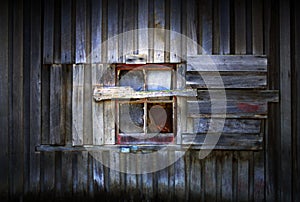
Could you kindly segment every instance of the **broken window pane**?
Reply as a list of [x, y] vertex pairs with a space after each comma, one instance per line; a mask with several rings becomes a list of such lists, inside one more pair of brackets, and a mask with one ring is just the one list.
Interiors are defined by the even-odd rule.
[[122, 133], [140, 133], [144, 132], [144, 104], [120, 104], [120, 111], [119, 127], [119, 132]]
[[173, 131], [173, 116], [172, 103], [148, 103], [147, 108], [148, 114], [147, 125], [148, 133], [172, 133]]
[[141, 91], [144, 90], [144, 76], [142, 71], [134, 70], [123, 70], [120, 72], [119, 79], [119, 85], [122, 86], [129, 86], [133, 88], [133, 89], [137, 91]]
[[147, 90], [171, 90], [171, 78], [172, 74], [171, 71], [147, 71]]

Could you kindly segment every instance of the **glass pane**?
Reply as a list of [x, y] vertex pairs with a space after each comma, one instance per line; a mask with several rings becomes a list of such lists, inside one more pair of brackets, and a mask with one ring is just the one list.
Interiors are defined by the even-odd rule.
[[134, 70], [129, 70], [131, 71], [126, 70], [122, 70], [120, 73], [119, 78], [119, 85], [122, 86], [129, 86], [133, 88], [133, 89], [137, 91], [141, 91], [144, 90], [144, 76], [142, 71]]
[[148, 114], [147, 125], [148, 133], [172, 133], [173, 131], [173, 112], [172, 103], [148, 103], [147, 108]]
[[144, 104], [120, 104], [119, 127], [119, 132], [122, 133], [141, 133], [145, 130], [143, 130], [144, 124]]
[[151, 90], [149, 91], [156, 90], [171, 90], [171, 75], [172, 77], [171, 71], [148, 71], [147, 74], [147, 90]]

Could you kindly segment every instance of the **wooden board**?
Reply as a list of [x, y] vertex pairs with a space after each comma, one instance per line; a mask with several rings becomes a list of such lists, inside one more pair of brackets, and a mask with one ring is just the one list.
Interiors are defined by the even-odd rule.
[[0, 43], [2, 44], [2, 48], [0, 52], [0, 62], [1, 66], [0, 71], [0, 115], [1, 113], [0, 120], [1, 135], [0, 138], [0, 157], [3, 164], [0, 168], [0, 189], [3, 194], [3, 200], [8, 200], [9, 188], [9, 157], [8, 153], [9, 145], [9, 92], [9, 59], [9, 24], [8, 26], [9, 20], [9, 3], [6, 1], [0, 8], [0, 12], [2, 16], [0, 20], [0, 36], [1, 34]]
[[169, 52], [170, 57], [170, 61], [171, 63], [176, 62], [180, 62], [182, 57], [182, 41], [180, 36], [181, 30], [181, 19], [179, 13], [181, 13], [181, 8], [182, 4], [180, 0], [171, 0], [170, 3], [170, 39], [169, 37], [170, 43], [170, 54]]
[[69, 64], [74, 63], [74, 44], [73, 27], [73, 12], [72, 12], [74, 5], [74, 1], [70, 0], [64, 0], [62, 1], [61, 2], [61, 63], [64, 64]]
[[91, 15], [91, 29], [92, 27], [91, 34], [91, 62], [94, 63], [100, 63], [102, 60], [102, 56], [101, 58], [102, 52], [102, 14], [103, 14], [102, 10], [103, 6], [102, 4], [102, 0], [92, 0], [91, 5], [91, 10], [92, 8]]
[[[261, 120], [253, 119], [226, 119], [224, 125], [222, 132], [227, 133], [260, 133], [260, 130]], [[213, 127], [209, 125], [214, 122], [218, 123], [219, 119], [212, 119], [212, 120], [205, 118], [195, 118], [194, 121], [194, 132], [201, 133], [206, 133], [209, 129], [211, 127]], [[220, 131], [216, 129], [218, 128], [211, 128], [209, 132], [218, 132]], [[215, 126], [217, 125], [216, 123]]]
[[235, 2], [234, 0], [234, 5], [235, 9], [234, 10], [234, 20], [235, 24], [234, 28], [235, 34], [235, 42], [234, 40], [235, 46], [235, 54], [245, 54], [246, 52], [246, 24], [247, 26], [246, 19], [246, 0], [236, 0]]
[[248, 55], [228, 55], [224, 56], [218, 55], [208, 55], [206, 56], [202, 55], [198, 55], [196, 56], [189, 56], [187, 59], [187, 71], [202, 71], [204, 72], [209, 71], [232, 72], [230, 71], [242, 72], [246, 71], [247, 72], [267, 72], [267, 57], [263, 55], [258, 56]]
[[153, 34], [154, 40], [153, 44], [154, 54], [154, 62], [157, 63], [163, 63], [165, 59], [165, 48], [166, 48], [165, 44], [165, 40], [166, 34], [164, 30], [166, 26], [166, 22], [165, 15], [166, 17], [165, 10], [165, 5], [164, 1], [156, 0], [154, 0], [154, 29], [155, 27]]
[[241, 73], [236, 72], [232, 73], [217, 73], [211, 72], [193, 73], [188, 72], [186, 76], [186, 80], [187, 80], [186, 84], [193, 87], [202, 88], [223, 88], [223, 84], [225, 89], [226, 88], [266, 88], [267, 82], [267, 75], [265, 74], [251, 73]]
[[82, 145], [83, 143], [83, 114], [84, 94], [84, 66], [80, 65], [74, 65], [73, 68], [73, 84], [72, 105], [72, 134], [72, 144], [75, 145]]
[[52, 64], [54, 61], [54, 0], [46, 0], [44, 4], [44, 21], [43, 34], [44, 32], [43, 39], [43, 64]]
[[87, 61], [87, 57], [86, 59], [88, 53], [85, 51], [87, 51], [86, 42], [86, 22], [87, 15], [86, 11], [87, 1], [76, 0], [76, 28], [75, 55], [75, 63], [77, 64], [84, 63]]
[[[231, 117], [244, 118], [266, 118], [267, 116], [267, 102], [248, 102], [236, 100], [237, 101], [227, 101], [225, 105], [223, 101], [188, 101], [187, 105], [188, 111], [188, 116], [191, 117], [212, 117], [224, 115], [224, 109], [226, 109], [226, 115], [225, 115], [227, 118]], [[212, 109], [214, 110], [212, 115]]]

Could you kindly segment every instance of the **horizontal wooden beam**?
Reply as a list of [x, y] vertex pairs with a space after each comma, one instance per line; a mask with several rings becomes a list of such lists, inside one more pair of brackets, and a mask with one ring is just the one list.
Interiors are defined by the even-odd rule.
[[266, 56], [243, 55], [198, 55], [194, 56], [188, 56], [187, 61], [187, 71], [210, 71], [208, 72], [215, 71], [236, 71], [234, 72], [240, 71], [245, 72], [243, 71], [267, 72], [267, 60]]
[[144, 98], [161, 97], [177, 96], [180, 97], [196, 97], [197, 95], [197, 91], [192, 89], [182, 90], [173, 90], [153, 91], [136, 91], [134, 90], [130, 87], [125, 87], [121, 86], [119, 87], [95, 87], [94, 92], [94, 97], [95, 101], [99, 101], [117, 99], [140, 99]]
[[[237, 101], [237, 100], [241, 102], [278, 102], [279, 100], [279, 91], [277, 90], [226, 90], [226, 101]], [[199, 88], [197, 98], [204, 101], [224, 99], [224, 97], [222, 93], [224, 91], [216, 90], [200, 90]], [[212, 98], [209, 96], [213, 94], [214, 95]], [[218, 95], [222, 95], [219, 98]]]
[[208, 145], [204, 143], [207, 136], [212, 136], [217, 134], [182, 134], [182, 144], [188, 144], [202, 146], [208, 148], [212, 148], [228, 150], [239, 148], [240, 149], [251, 150], [255, 150], [262, 149], [263, 138], [263, 134], [261, 133], [257, 133], [253, 134], [222, 134], [219, 138], [219, 142], [215, 145]]

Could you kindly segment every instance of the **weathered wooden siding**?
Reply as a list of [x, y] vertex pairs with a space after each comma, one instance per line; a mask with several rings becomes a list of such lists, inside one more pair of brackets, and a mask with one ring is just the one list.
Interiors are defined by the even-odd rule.
[[[299, 187], [300, 139], [298, 127], [300, 112], [298, 97], [299, 93], [300, 43], [299, 4], [296, 0], [276, 2], [269, 0], [260, 1], [248, 0], [155, 1], [149, 0], [141, 1], [73, 0], [30, 0], [22, 2], [16, 1], [1, 1], [0, 12], [0, 98], [0, 158], [2, 163], [0, 167], [0, 201], [42, 198], [52, 201], [54, 197], [84, 197], [110, 199], [117, 198], [151, 200], [166, 199], [171, 200], [232, 201], [255, 201], [260, 200], [300, 201]], [[182, 51], [181, 55], [212, 54], [242, 54], [265, 55], [269, 58], [268, 87], [281, 90], [280, 103], [271, 103], [268, 108], [268, 117], [264, 137], [264, 147], [258, 151], [213, 151], [204, 161], [198, 158], [198, 151], [190, 150], [174, 164], [158, 172], [139, 175], [121, 173], [104, 166], [97, 161], [86, 151], [68, 151], [36, 152], [35, 148], [41, 144], [63, 145], [82, 144], [81, 142], [103, 144], [101, 139], [95, 140], [94, 136], [71, 139], [74, 132], [72, 120], [72, 110], [78, 109], [72, 99], [72, 84], [78, 84], [78, 100], [90, 95], [91, 89], [80, 91], [81, 85], [90, 86], [93, 82], [93, 72], [86, 63], [123, 62], [122, 54], [128, 49], [126, 40], [113, 41], [108, 45], [113, 49], [100, 49], [89, 56], [90, 51], [109, 38], [132, 28], [168, 28], [186, 35], [199, 43], [205, 50], [198, 49], [190, 44], [179, 47], [170, 40], [173, 36], [166, 36], [159, 32], [154, 34], [154, 38], [134, 34], [133, 50], [137, 47], [151, 47]], [[152, 50], [148, 52], [148, 62], [179, 62], [177, 55]], [[78, 130], [91, 130], [83, 126], [91, 126], [93, 113], [92, 109], [83, 101], [75, 103], [85, 106], [79, 113], [87, 119], [84, 123], [78, 123]], [[119, 162], [119, 166], [127, 166], [122, 153], [118, 155], [103, 151], [96, 154], [106, 157], [105, 161]], [[78, 71], [84, 71], [83, 78], [72, 77]], [[179, 155], [181, 151], [174, 151], [163, 155]], [[96, 71], [103, 71], [99, 65]], [[104, 110], [101, 106], [97, 110]], [[92, 131], [85, 131], [92, 135]], [[148, 159], [153, 162], [157, 159]]]

